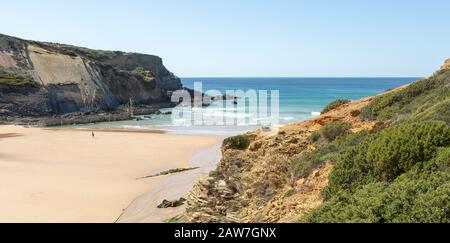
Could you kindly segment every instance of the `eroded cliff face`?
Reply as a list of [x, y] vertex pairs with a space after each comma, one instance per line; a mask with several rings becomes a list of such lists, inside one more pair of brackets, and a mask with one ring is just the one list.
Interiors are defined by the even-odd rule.
[[[38, 118], [52, 116], [62, 116], [77, 113], [81, 115], [98, 114], [105, 112], [118, 112], [117, 116], [113, 116], [114, 119], [126, 119], [128, 114], [124, 113], [131, 100], [134, 106], [141, 108], [144, 113], [163, 107], [171, 105], [169, 96], [171, 92], [182, 88], [181, 80], [165, 68], [161, 58], [154, 56], [141, 54], [92, 50], [68, 45], [27, 41], [12, 37], [0, 35], [0, 74], [6, 77], [0, 76], [0, 115], [4, 120], [11, 117], [29, 117]], [[94, 120], [102, 120], [102, 117], [94, 117]], [[105, 120], [112, 119], [109, 115]], [[61, 118], [59, 122], [65, 122]]]

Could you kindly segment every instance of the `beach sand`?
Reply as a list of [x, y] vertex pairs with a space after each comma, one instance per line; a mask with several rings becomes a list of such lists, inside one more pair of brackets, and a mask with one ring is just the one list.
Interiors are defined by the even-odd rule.
[[[154, 209], [160, 200], [167, 199], [172, 200], [185, 195], [200, 174], [212, 169], [217, 159], [218, 146], [223, 138], [207, 136], [184, 136], [142, 132], [100, 131], [95, 132], [95, 138], [91, 138], [91, 131], [65, 130], [50, 130], [38, 128], [27, 128], [16, 126], [0, 126], [0, 222], [115, 222], [120, 218], [119, 222], [157, 222], [176, 215], [183, 208], [162, 210]], [[169, 169], [190, 167], [201, 165], [201, 169], [169, 176], [137, 180], [139, 178], [158, 173]]]

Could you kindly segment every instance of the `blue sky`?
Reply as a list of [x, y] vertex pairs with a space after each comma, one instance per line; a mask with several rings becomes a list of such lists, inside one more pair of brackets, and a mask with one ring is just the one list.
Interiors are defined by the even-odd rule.
[[450, 0], [419, 1], [415, 0], [222, 0], [94, 0], [61, 1], [57, 0], [32, 0], [12, 1], [0, 0], [2, 11], [0, 33], [36, 40], [65, 43], [100, 49], [131, 51], [158, 55], [162, 57], [167, 67], [176, 74], [183, 77], [274, 76], [306, 77], [317, 76], [427, 76], [437, 69], [446, 58], [450, 58], [450, 32], [448, 28], [448, 12], [450, 8]]

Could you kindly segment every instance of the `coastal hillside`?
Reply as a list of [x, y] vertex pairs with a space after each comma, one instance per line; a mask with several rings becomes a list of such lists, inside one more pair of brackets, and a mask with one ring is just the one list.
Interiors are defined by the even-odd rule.
[[335, 101], [327, 107], [322, 115], [313, 119], [284, 127], [276, 134], [257, 131], [226, 139], [223, 145], [223, 157], [216, 170], [196, 184], [188, 196], [188, 207], [184, 219], [190, 222], [362, 222], [378, 223], [399, 222], [450, 222], [450, 68], [448, 60], [433, 76], [379, 95], [352, 102], [344, 100]]
[[165, 68], [160, 57], [142, 54], [94, 50], [67, 45], [32, 41], [28, 41], [0, 34], [0, 122], [41, 123], [49, 125], [63, 123], [103, 121], [129, 119], [131, 113], [129, 109], [130, 103], [135, 107], [134, 113], [150, 114], [162, 107], [171, 106], [170, 98], [171, 92], [182, 88], [181, 80]]

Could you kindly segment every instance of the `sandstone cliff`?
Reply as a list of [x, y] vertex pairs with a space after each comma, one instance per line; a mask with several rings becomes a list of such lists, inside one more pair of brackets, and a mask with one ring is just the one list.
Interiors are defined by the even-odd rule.
[[66, 45], [23, 40], [5, 35], [0, 35], [0, 120], [24, 120], [29, 122], [58, 123], [87, 122], [94, 121], [127, 119], [130, 113], [126, 111], [131, 100], [136, 109], [136, 113], [150, 113], [161, 107], [170, 106], [170, 93], [182, 88], [181, 80], [165, 68], [161, 58], [156, 56], [132, 53], [93, 50], [89, 49]]

